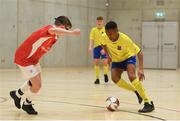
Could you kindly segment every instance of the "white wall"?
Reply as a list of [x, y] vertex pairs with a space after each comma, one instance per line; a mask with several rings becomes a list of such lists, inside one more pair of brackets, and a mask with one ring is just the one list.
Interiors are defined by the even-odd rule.
[[17, 15], [16, 17], [17, 11], [17, 5], [16, 1], [10, 0], [0, 0], [0, 68], [13, 68], [16, 66], [13, 64], [14, 52], [17, 46]]

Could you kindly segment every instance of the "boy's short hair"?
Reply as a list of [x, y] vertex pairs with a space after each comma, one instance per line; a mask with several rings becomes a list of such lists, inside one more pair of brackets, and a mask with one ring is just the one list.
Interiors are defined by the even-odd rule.
[[71, 28], [72, 26], [71, 22], [68, 17], [64, 16], [60, 16], [56, 18], [55, 19], [55, 23], [54, 23], [56, 26], [65, 25], [65, 26], [67, 30]]
[[116, 22], [112, 21], [109, 21], [105, 26], [105, 30], [113, 29], [117, 29], [118, 28]]
[[99, 16], [95, 19], [98, 20], [103, 20], [103, 17], [101, 16]]

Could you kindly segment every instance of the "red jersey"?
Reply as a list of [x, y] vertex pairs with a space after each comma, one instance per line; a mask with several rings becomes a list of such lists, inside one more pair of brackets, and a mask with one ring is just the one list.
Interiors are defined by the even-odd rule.
[[34, 65], [38, 63], [40, 58], [48, 51], [49, 51], [52, 46], [57, 40], [57, 35], [53, 35], [48, 32], [49, 29], [53, 27], [52, 25], [48, 25], [32, 33], [20, 46], [16, 51], [15, 56], [14, 62], [19, 65], [22, 66]]

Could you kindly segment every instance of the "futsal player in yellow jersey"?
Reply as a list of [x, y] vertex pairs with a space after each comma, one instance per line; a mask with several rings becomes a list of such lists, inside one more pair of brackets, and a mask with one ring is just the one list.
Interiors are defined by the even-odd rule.
[[[144, 107], [138, 111], [141, 113], [144, 113], [153, 111], [155, 109], [152, 101], [150, 101], [146, 93], [143, 85], [142, 82], [145, 78], [143, 68], [143, 54], [140, 48], [126, 35], [120, 32], [118, 32], [118, 28], [116, 23], [113, 21], [111, 21], [106, 24], [105, 29], [105, 33], [107, 34], [103, 34], [101, 41], [102, 46], [107, 54], [108, 60], [112, 62], [111, 71], [111, 75], [113, 82], [117, 84], [118, 86], [127, 90], [135, 92], [139, 100], [139, 104], [143, 101], [140, 99], [143, 99], [144, 103]], [[121, 78], [123, 71], [127, 71], [128, 76], [131, 83], [126, 82], [125, 80]], [[136, 75], [136, 55], [139, 61], [138, 78]]]
[[96, 27], [92, 28], [90, 34], [89, 50], [89, 53], [91, 53], [93, 49], [94, 66], [95, 73], [96, 75], [96, 79], [94, 83], [97, 84], [101, 83], [100, 82], [99, 77], [99, 72], [100, 68], [99, 67], [99, 62], [101, 58], [103, 60], [104, 74], [104, 80], [107, 84], [108, 80], [108, 61], [105, 53], [102, 47], [101, 48], [100, 39], [105, 32], [104, 24], [103, 19], [103, 17], [99, 16], [98, 18], [97, 16], [96, 23]]

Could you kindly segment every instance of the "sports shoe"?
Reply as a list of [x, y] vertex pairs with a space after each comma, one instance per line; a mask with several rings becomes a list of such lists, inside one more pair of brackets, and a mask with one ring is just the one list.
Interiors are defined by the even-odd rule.
[[96, 79], [94, 83], [95, 84], [100, 84], [100, 80], [98, 79]]
[[144, 107], [137, 112], [141, 113], [145, 113], [152, 112], [152, 111], [156, 109], [155, 108], [153, 102], [151, 101], [150, 103], [146, 102], [144, 103]]
[[142, 98], [136, 90], [135, 93], [138, 99], [138, 103], [141, 104], [143, 100]]
[[15, 106], [19, 109], [21, 108], [21, 103], [20, 105], [21, 98], [17, 97], [16, 95], [16, 91], [14, 90], [12, 91], [10, 91], [10, 95], [11, 97], [14, 101]]
[[34, 104], [31, 104], [25, 105], [23, 102], [22, 109], [28, 113], [28, 114], [33, 115], [37, 115], [39, 113], [36, 111], [35, 110], [32, 106]]
[[106, 75], [105, 73], [104, 78], [105, 83], [107, 83], [109, 81], [107, 73]]

